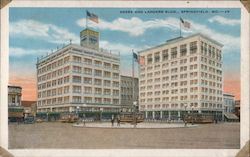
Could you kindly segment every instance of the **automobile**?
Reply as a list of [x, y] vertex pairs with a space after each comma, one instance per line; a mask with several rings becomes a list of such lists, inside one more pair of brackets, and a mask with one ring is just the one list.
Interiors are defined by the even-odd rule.
[[42, 123], [43, 121], [43, 120], [39, 118], [35, 120], [37, 121], [35, 122], [39, 123]]
[[32, 116], [27, 116], [29, 117], [25, 117], [24, 120], [24, 124], [33, 124], [35, 122], [35, 118]]

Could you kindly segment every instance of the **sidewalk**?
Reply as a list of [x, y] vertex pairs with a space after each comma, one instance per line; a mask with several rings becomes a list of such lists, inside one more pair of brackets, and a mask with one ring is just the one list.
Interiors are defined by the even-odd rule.
[[113, 127], [110, 122], [94, 122], [90, 123], [85, 123], [85, 126], [84, 123], [74, 124], [72, 125], [75, 127], [79, 127], [96, 128], [117, 128], [115, 129], [124, 128], [131, 128], [146, 129], [163, 128], [184, 128], [195, 127], [199, 126], [197, 124], [191, 125], [192, 124], [187, 124], [187, 126], [184, 125], [184, 123], [151, 123], [138, 123], [136, 126], [132, 124], [128, 123], [121, 123], [120, 126], [117, 126], [117, 122], [116, 124], [115, 122]]

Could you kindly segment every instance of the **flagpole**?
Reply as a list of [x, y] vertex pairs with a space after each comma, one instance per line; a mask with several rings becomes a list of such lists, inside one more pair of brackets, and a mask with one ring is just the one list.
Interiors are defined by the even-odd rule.
[[136, 107], [134, 103], [134, 92], [135, 94], [134, 89], [134, 51], [132, 48], [132, 101], [133, 113], [133, 117], [134, 129], [136, 126], [137, 125], [135, 111], [136, 113]]
[[180, 22], [179, 20], [180, 28], [180, 37], [182, 37], [182, 33], [181, 20], [181, 16], [180, 18]]
[[88, 21], [87, 10], [86, 13], [86, 30], [88, 27]]
[[[132, 48], [132, 108], [134, 104], [133, 105], [134, 101], [134, 51]], [[134, 111], [133, 110], [133, 112], [134, 112]]]

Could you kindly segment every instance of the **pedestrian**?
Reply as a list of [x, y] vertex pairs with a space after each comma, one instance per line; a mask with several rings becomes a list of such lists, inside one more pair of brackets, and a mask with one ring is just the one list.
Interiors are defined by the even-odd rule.
[[117, 126], [120, 126], [120, 116], [118, 114], [117, 119]]
[[83, 115], [83, 124], [85, 127], [85, 121], [86, 117], [84, 113]]
[[114, 115], [112, 115], [111, 120], [112, 128], [114, 124]]

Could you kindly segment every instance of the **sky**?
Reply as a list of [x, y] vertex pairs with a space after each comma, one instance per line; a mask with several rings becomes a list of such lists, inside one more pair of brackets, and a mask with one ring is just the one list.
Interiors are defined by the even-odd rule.
[[[191, 29], [186, 29], [182, 28], [182, 35], [185, 37], [197, 33], [202, 33], [223, 44], [223, 64], [224, 86], [224, 91], [235, 95], [236, 99], [240, 99], [240, 9], [221, 9], [217, 8], [209, 9], [190, 9], [181, 8], [177, 9], [149, 8], [145, 9], [141, 8], [87, 8], [88, 11], [97, 15], [99, 19], [98, 24], [88, 20], [88, 26], [93, 29], [100, 32], [100, 47], [111, 50], [112, 53], [120, 52], [121, 58], [121, 74], [126, 75], [131, 75], [132, 63], [132, 49], [136, 52], [147, 48], [161, 44], [170, 39], [179, 37], [180, 27], [180, 17], [191, 24]], [[9, 68], [10, 75], [9, 84], [22, 86], [23, 90], [22, 100], [36, 100], [36, 65], [37, 57], [44, 56], [69, 43], [70, 39], [75, 45], [80, 43], [79, 32], [86, 28], [86, 8], [10, 8], [9, 19], [9, 29], [10, 43], [9, 48], [10, 70]]]

